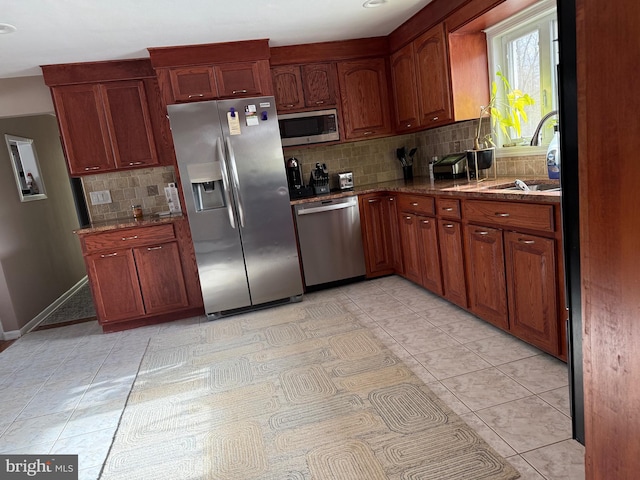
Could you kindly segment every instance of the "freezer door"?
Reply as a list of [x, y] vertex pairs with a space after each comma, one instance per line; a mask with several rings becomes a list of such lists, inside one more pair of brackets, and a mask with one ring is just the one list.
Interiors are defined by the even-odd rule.
[[208, 314], [249, 306], [251, 302], [240, 236], [233, 198], [229, 185], [230, 179], [225, 165], [224, 144], [216, 102], [199, 102], [186, 104], [172, 105], [167, 106], [179, 170], [197, 262], [205, 309]]
[[293, 219], [288, 190], [274, 97], [218, 101], [219, 113], [234, 192], [252, 302], [255, 305], [300, 295], [303, 291]]

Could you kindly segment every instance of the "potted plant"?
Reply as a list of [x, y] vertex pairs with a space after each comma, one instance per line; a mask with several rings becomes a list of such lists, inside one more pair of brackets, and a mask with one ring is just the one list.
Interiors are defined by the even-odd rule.
[[[479, 170], [486, 169], [492, 166], [495, 153], [495, 143], [492, 136], [498, 127], [510, 141], [503, 146], [516, 145], [512, 140], [511, 132], [515, 134], [514, 138], [521, 138], [521, 123], [526, 123], [528, 119], [525, 107], [535, 104], [534, 98], [518, 89], [512, 89], [508, 80], [502, 72], [498, 71], [496, 76], [503, 86], [505, 102], [498, 94], [498, 84], [494, 79], [491, 86], [491, 94], [489, 102], [486, 106], [481, 106], [475, 134], [473, 150], [467, 150], [468, 169], [476, 170], [476, 165]], [[482, 121], [488, 114], [491, 118], [491, 132], [482, 137]]]

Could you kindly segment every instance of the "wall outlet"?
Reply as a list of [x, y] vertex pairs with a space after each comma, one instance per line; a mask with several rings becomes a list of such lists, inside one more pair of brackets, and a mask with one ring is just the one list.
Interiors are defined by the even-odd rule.
[[98, 191], [90, 192], [90, 196], [91, 204], [94, 205], [107, 204], [112, 203], [111, 195], [109, 190], [102, 191]]

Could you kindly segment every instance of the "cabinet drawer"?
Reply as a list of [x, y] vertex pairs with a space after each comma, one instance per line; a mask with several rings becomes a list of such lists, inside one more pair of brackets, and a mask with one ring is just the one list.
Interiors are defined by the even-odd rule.
[[162, 225], [122, 229], [101, 233], [89, 234], [81, 238], [83, 247], [83, 251], [85, 254], [107, 249], [133, 247], [157, 243], [175, 239], [175, 232], [172, 224], [164, 224]]
[[403, 194], [398, 196], [398, 204], [401, 212], [410, 212], [418, 214], [431, 215], [435, 215], [435, 211], [434, 198], [432, 197], [416, 195], [409, 195]]
[[492, 224], [508, 227], [521, 228], [546, 232], [553, 232], [555, 228], [553, 210], [553, 205], [548, 205], [474, 200], [469, 200], [464, 202], [463, 207], [463, 212], [465, 217], [468, 221]]
[[461, 215], [460, 200], [457, 199], [441, 198], [438, 197], [436, 201], [437, 211], [438, 215], [444, 218], [451, 218], [460, 219]]

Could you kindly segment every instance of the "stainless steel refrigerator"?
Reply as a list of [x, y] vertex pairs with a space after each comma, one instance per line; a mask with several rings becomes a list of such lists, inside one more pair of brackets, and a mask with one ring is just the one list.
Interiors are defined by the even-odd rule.
[[281, 301], [300, 301], [303, 290], [277, 116], [273, 96], [246, 99], [199, 102], [168, 106], [170, 123], [196, 258], [206, 313], [215, 317], [247, 307], [258, 307]]

